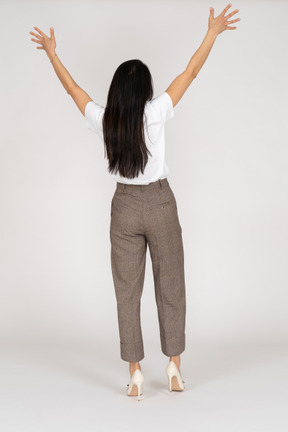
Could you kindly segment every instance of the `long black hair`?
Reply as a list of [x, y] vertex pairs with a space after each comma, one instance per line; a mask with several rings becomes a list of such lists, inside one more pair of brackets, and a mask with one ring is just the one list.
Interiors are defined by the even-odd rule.
[[131, 178], [138, 177], [140, 171], [144, 174], [144, 169], [148, 161], [148, 154], [151, 154], [145, 143], [144, 129], [143, 120], [145, 112], [145, 103], [153, 98], [153, 82], [151, 74], [147, 66], [141, 60], [133, 59], [124, 62], [118, 66], [112, 79], [108, 93], [107, 102], [103, 117], [103, 134], [108, 162], [108, 171], [111, 173], [119, 173], [122, 177]]

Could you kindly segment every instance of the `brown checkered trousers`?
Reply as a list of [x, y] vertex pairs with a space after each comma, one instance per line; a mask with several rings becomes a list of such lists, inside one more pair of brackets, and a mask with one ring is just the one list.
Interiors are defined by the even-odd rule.
[[182, 228], [179, 222], [176, 199], [166, 177], [146, 185], [125, 184], [117, 182], [116, 187], [111, 203], [110, 237], [111, 245], [111, 267], [117, 304], [118, 322], [120, 341], [120, 356], [124, 361], [133, 362], [140, 362], [144, 357], [144, 352], [140, 316], [140, 303], [144, 282], [147, 244], [148, 242], [153, 271], [155, 294], [158, 313], [161, 347], [162, 352], [167, 356], [175, 356], [181, 354], [185, 348], [186, 297], [184, 269], [184, 254], [182, 236]]

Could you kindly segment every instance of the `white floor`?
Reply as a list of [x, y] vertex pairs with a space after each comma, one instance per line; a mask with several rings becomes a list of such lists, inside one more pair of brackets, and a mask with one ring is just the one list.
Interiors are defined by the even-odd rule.
[[102, 344], [97, 341], [98, 351], [92, 344], [42, 343], [32, 344], [22, 343], [12, 345], [2, 344], [0, 366], [0, 431], [75, 432], [148, 431], [238, 432], [288, 432], [288, 347], [279, 345], [235, 344], [193, 345], [182, 354], [181, 371], [186, 387], [184, 392], [169, 392], [165, 370], [168, 360], [157, 347], [145, 348], [145, 357], [141, 364], [145, 380], [140, 403], [136, 398], [126, 396], [126, 386], [129, 381], [128, 364], [119, 358], [118, 345], [110, 344], [114, 348], [107, 349], [107, 341]]

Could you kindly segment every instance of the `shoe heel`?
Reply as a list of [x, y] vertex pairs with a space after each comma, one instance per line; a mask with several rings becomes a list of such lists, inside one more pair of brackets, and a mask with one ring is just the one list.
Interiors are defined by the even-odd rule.
[[138, 393], [138, 403], [141, 399], [140, 398], [140, 394], [141, 395], [143, 391], [142, 390], [142, 383], [138, 384], [137, 383]]
[[176, 362], [170, 361], [166, 369], [166, 372], [168, 376], [169, 382], [168, 380], [169, 388], [170, 393], [172, 390], [177, 391], [183, 391], [185, 387], [184, 385], [184, 381], [182, 380], [180, 372], [178, 368], [175, 363]]
[[[130, 379], [130, 383], [128, 384], [127, 385], [127, 395], [130, 396], [137, 396], [139, 401], [141, 400], [140, 397], [143, 392], [143, 386], [144, 378], [141, 370], [140, 369], [136, 369]], [[137, 393], [136, 391], [135, 387], [137, 387]]]
[[168, 375], [168, 380], [169, 390], [171, 393], [172, 389], [172, 375]]

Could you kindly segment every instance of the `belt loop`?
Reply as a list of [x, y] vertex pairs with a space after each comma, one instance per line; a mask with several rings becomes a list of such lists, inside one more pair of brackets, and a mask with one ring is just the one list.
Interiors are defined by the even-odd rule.
[[162, 183], [161, 179], [159, 179], [160, 187], [161, 189], [162, 187]]
[[124, 190], [126, 186], [123, 182], [122, 190], [123, 189]]

